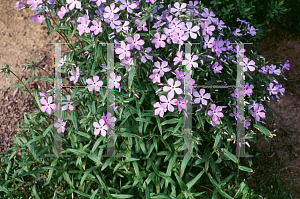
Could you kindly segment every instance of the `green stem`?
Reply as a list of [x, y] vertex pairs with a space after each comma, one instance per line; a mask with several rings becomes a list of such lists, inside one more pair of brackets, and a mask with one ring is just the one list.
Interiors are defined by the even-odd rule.
[[55, 79], [51, 77], [51, 76], [47, 71], [40, 67], [36, 65], [36, 67], [40, 68], [41, 69], [47, 73], [49, 77], [53, 79], [53, 80]]

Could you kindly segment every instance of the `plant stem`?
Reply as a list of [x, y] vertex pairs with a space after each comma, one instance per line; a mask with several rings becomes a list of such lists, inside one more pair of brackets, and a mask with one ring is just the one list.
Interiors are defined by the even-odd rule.
[[47, 71], [40, 67], [36, 65], [36, 67], [40, 68], [41, 69], [47, 73], [50, 78], [55, 79], [51, 77], [51, 76]]

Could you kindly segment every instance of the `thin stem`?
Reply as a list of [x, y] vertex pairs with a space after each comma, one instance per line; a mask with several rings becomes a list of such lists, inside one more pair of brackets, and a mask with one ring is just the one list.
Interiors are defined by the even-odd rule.
[[40, 67], [36, 65], [36, 67], [40, 68], [41, 69], [47, 73], [49, 77], [53, 79], [53, 80], [55, 79], [51, 77], [51, 76], [47, 71]]

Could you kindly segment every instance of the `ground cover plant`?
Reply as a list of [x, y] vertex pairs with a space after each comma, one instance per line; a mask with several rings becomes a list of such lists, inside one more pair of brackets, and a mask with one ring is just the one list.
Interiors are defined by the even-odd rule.
[[[241, 42], [238, 31], [233, 32], [218, 19], [212, 17], [213, 13], [196, 2], [182, 4], [171, 2], [164, 11], [165, 4], [158, 6], [160, 2], [132, 2], [131, 6], [124, 1], [110, 4], [103, 2], [74, 1], [44, 2], [51, 10], [55, 10], [65, 24], [68, 17], [76, 19], [69, 26], [60, 24], [56, 26], [68, 43], [67, 35], [77, 36], [81, 41], [69, 46], [74, 50], [63, 59], [61, 65], [66, 74], [70, 74], [70, 82], [93, 85], [84, 89], [78, 88], [63, 97], [70, 103], [62, 107], [63, 112], [68, 109], [73, 112], [67, 118], [65, 112], [61, 124], [53, 124], [48, 116], [55, 107], [52, 103], [53, 97], [37, 90], [32, 95], [40, 109], [32, 116], [26, 118], [20, 135], [16, 139], [16, 146], [12, 148], [13, 154], [6, 158], [5, 168], [2, 172], [6, 179], [3, 188], [3, 194], [22, 194], [24, 198], [29, 195], [42, 197], [50, 194], [54, 197], [80, 197], [127, 198], [190, 197], [204, 194], [195, 192], [193, 186], [201, 177], [209, 180], [214, 188], [213, 197], [221, 196], [229, 198], [249, 197], [254, 195], [245, 182], [236, 175], [240, 170], [250, 172], [251, 168], [239, 165], [239, 159], [234, 156], [235, 148], [235, 125], [237, 116], [235, 109], [237, 89], [228, 94], [228, 90], [215, 92], [213, 88], [206, 89], [192, 88], [197, 85], [212, 85], [220, 82], [235, 85], [236, 73], [236, 55], [241, 50], [229, 43]], [[249, 103], [245, 105], [245, 128], [252, 124], [268, 137], [273, 135], [259, 123], [266, 117], [263, 111], [269, 96], [277, 96], [285, 91], [275, 79], [276, 76], [283, 78], [282, 71], [289, 68], [288, 61], [283, 64], [279, 63], [268, 64], [264, 59], [253, 53], [251, 58], [244, 58], [243, 63], [246, 76], [246, 89], [242, 94]], [[182, 129], [185, 106], [183, 91], [183, 84], [189, 84], [193, 92], [193, 112], [196, 112], [193, 119], [193, 152], [200, 155], [201, 159], [191, 158], [176, 159], [176, 155], [183, 154], [183, 138]], [[115, 63], [115, 72], [110, 82], [104, 81], [107, 49], [97, 42], [104, 42], [115, 43], [115, 53], [120, 61]], [[97, 158], [105, 152], [106, 131], [115, 122], [116, 148], [117, 154], [123, 154], [125, 158]], [[53, 126], [60, 132], [68, 132], [63, 140], [64, 151], [72, 156], [68, 158], [49, 158], [44, 155], [53, 152]], [[110, 119], [105, 106], [105, 89], [102, 85], [117, 88], [115, 96], [119, 103], [115, 110], [116, 116], [115, 121]], [[33, 17], [37, 23], [45, 21], [51, 33], [54, 28], [50, 22], [51, 12], [41, 12]], [[131, 20], [118, 21], [118, 15], [113, 13], [125, 12], [126, 5], [128, 13], [135, 14], [142, 7], [145, 11]], [[189, 41], [200, 41], [201, 45], [192, 45], [192, 56], [184, 58], [183, 43]], [[255, 35], [255, 29], [242, 20], [243, 34]], [[183, 66], [194, 69], [190, 82], [185, 82]], [[14, 155], [22, 148], [22, 157], [18, 160]], [[1, 71], [10, 75], [9, 66], [5, 66]], [[204, 19], [195, 22], [190, 20], [199, 15]], [[232, 177], [236, 178], [235, 184], [226, 184]], [[253, 78], [246, 71], [257, 71]], [[35, 125], [37, 121], [46, 124], [47, 129], [41, 125]], [[38, 1], [32, 1], [31, 5], [36, 8]], [[96, 99], [96, 92], [100, 92], [101, 98]], [[252, 136], [251, 132], [247, 132], [247, 140]], [[147, 156], [147, 160], [139, 159], [140, 156]], [[23, 190], [19, 187], [27, 185], [27, 189]], [[250, 165], [252, 158], [246, 158]], [[41, 80], [54, 81], [50, 79], [41, 78]], [[162, 17], [156, 19], [155, 14]], [[31, 64], [32, 69], [37, 65]], [[68, 7], [61, 8], [62, 4]], [[74, 15], [71, 10], [76, 10]], [[33, 177], [38, 179], [29, 180]]]

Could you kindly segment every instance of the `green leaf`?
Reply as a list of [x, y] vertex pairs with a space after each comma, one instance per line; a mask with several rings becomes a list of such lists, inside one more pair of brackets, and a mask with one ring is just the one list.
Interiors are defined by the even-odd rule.
[[151, 121], [146, 119], [137, 117], [137, 118], [134, 119], [139, 122], [144, 122], [148, 123], [153, 124]]
[[178, 120], [180, 119], [174, 118], [173, 119], [167, 120], [161, 123], [160, 126], [162, 126], [168, 124], [173, 124], [178, 123]]
[[71, 187], [73, 188], [73, 185], [71, 180], [67, 172], [64, 172], [63, 175], [64, 178]]
[[52, 30], [50, 21], [47, 17], [45, 20], [45, 23], [50, 33], [52, 33]]
[[99, 189], [96, 189], [92, 195], [90, 199], [94, 199], [95, 198], [97, 193], [98, 193]]
[[130, 90], [132, 85], [132, 84], [134, 76], [135, 76], [137, 68], [135, 67], [131, 67], [131, 69], [129, 73], [128, 82], [128, 86]]
[[87, 177], [89, 175], [90, 175], [91, 172], [96, 169], [100, 167], [100, 164], [99, 166], [95, 166], [91, 168], [86, 171], [85, 172], [81, 180], [80, 185], [81, 186], [82, 186], [84, 181]]
[[202, 171], [193, 179], [189, 182], [187, 184], [188, 190], [192, 189], [190, 188], [194, 186], [194, 185], [200, 178], [203, 174], [204, 172], [204, 170]]
[[235, 199], [232, 197], [222, 190], [218, 188], [217, 187], [217, 191], [223, 196], [228, 199]]
[[11, 84], [9, 87], [19, 86], [24, 87], [24, 85], [22, 84]]
[[148, 18], [149, 17], [144, 17], [141, 21], [138, 27], [141, 27], [143, 24]]
[[54, 79], [50, 78], [43, 77], [39, 79], [42, 81], [51, 82], [54, 82]]
[[183, 159], [181, 166], [180, 173], [180, 177], [181, 179], [185, 171], [186, 167], [188, 163], [191, 158], [191, 156], [185, 156]]
[[113, 196], [115, 198], [122, 198], [120, 199], [126, 198], [130, 198], [134, 197], [134, 195], [124, 194], [111, 194], [111, 196]]
[[34, 184], [33, 187], [33, 192], [34, 196], [38, 199], [40, 198], [36, 189], [36, 184]]
[[31, 24], [29, 30], [31, 27], [35, 22], [34, 23], [34, 20]]
[[234, 162], [237, 163], [238, 162], [238, 158], [226, 149], [222, 148], [221, 151]]
[[268, 129], [263, 126], [259, 124], [254, 124], [253, 126], [261, 132], [271, 138], [273, 138], [273, 136]]
[[76, 111], [72, 111], [71, 114], [71, 119], [73, 123], [76, 130], [78, 130], [78, 112]]
[[177, 180], [179, 184], [182, 191], [185, 191], [189, 188], [187, 186], [177, 174], [178, 173], [174, 173]]
[[[80, 24], [78, 23], [77, 23], [74, 28], [72, 33], [69, 39], [70, 41], [71, 39], [74, 35], [77, 29], [77, 26]], [[73, 50], [72, 52], [74, 52]], [[71, 60], [72, 60], [72, 59], [71, 58]]]
[[225, 184], [236, 174], [232, 174], [230, 175], [220, 183], [221, 186], [225, 186]]
[[239, 169], [243, 171], [249, 172], [253, 172], [254, 171], [250, 168], [243, 166], [239, 166]]
[[60, 26], [55, 30], [71, 30], [71, 28], [67, 26]]
[[39, 98], [38, 92], [36, 89], [34, 92], [35, 99], [38, 104], [39, 109], [41, 109], [41, 104]]
[[12, 195], [5, 186], [0, 186], [0, 192], [4, 192], [10, 196], [12, 198], [14, 197]]
[[217, 146], [221, 138], [221, 136], [219, 132], [216, 137], [215, 142], [213, 148], [217, 148]]
[[210, 173], [208, 173], [209, 177], [209, 179], [214, 186], [218, 188], [220, 188], [220, 186], [217, 182], [217, 181], [213, 179]]
[[78, 194], [87, 198], [91, 198], [91, 195], [89, 195], [83, 192], [76, 190], [74, 190], [75, 193], [79, 193]]
[[53, 122], [50, 126], [49, 125], [45, 131], [44, 130], [43, 137], [45, 137], [50, 130], [54, 127], [54, 123]]
[[[46, 184], [49, 184], [51, 180], [53, 173], [54, 169], [50, 169]], [[54, 166], [52, 167], [56, 166], [57, 163], [59, 159], [54, 159], [51, 164], [51, 166]]]
[[91, 138], [90, 134], [79, 131], [75, 131], [76, 134], [80, 135], [89, 139], [91, 139]]
[[138, 177], [138, 178], [140, 182], [142, 178], [141, 177], [138, 164], [135, 160], [134, 162], [132, 162], [134, 169], [135, 172], [137, 177]]

